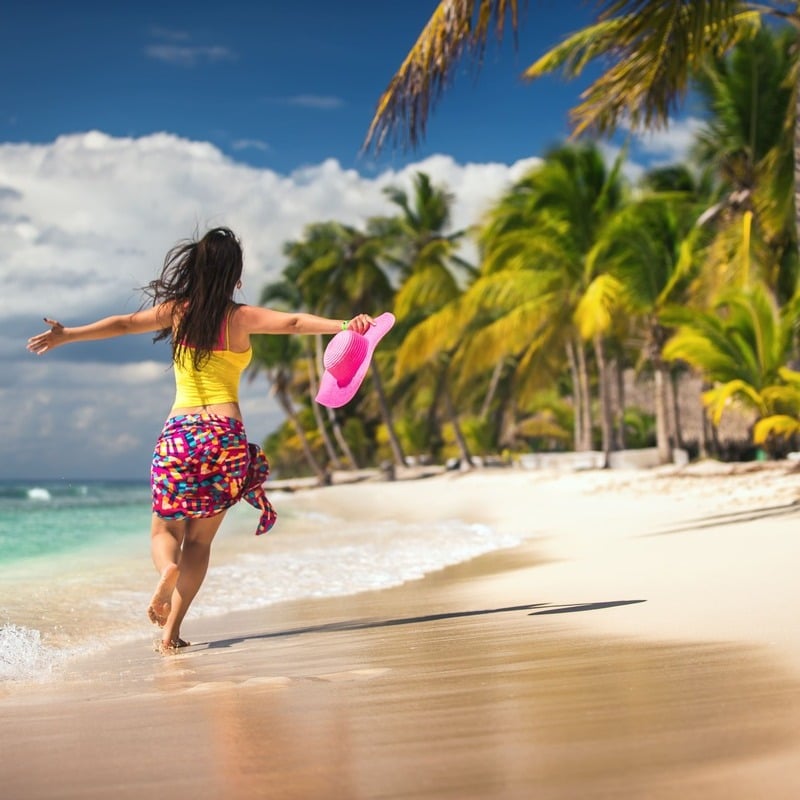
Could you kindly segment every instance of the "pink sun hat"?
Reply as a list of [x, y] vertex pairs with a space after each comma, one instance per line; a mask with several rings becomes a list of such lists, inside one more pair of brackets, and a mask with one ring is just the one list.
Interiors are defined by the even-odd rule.
[[315, 399], [322, 405], [333, 408], [337, 408], [344, 405], [352, 399], [363, 381], [370, 364], [373, 353], [379, 342], [395, 323], [395, 316], [387, 311], [375, 318], [375, 324], [370, 326], [364, 335], [353, 331], [345, 330], [335, 335], [327, 345], [323, 359], [325, 370], [320, 382], [320, 387]]

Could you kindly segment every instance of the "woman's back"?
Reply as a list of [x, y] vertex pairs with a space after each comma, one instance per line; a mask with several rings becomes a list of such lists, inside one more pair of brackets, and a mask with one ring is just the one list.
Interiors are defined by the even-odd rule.
[[251, 361], [252, 353], [248, 334], [235, 324], [238, 307], [234, 307], [225, 317], [219, 331], [216, 344], [207, 357], [199, 366], [195, 361], [192, 346], [185, 342], [173, 361], [176, 386], [176, 394], [173, 408], [187, 411], [202, 409], [223, 404], [237, 404], [241, 374]]

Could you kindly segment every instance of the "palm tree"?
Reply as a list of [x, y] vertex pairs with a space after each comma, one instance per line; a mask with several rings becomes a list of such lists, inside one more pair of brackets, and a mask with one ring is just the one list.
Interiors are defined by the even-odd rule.
[[753, 429], [753, 444], [765, 446], [769, 448], [778, 442], [787, 440], [795, 442], [800, 433], [800, 373], [785, 367], [779, 370], [783, 385], [769, 387], [763, 392], [769, 412], [756, 422]]
[[[317, 313], [348, 319], [354, 309], [379, 309], [391, 304], [394, 293], [388, 278], [380, 263], [383, 244], [378, 238], [337, 222], [316, 223], [306, 227], [304, 243], [295, 245], [303, 254], [295, 279], [300, 291], [308, 300], [311, 309]], [[370, 368], [380, 412], [386, 426], [395, 462], [399, 465], [405, 464], [405, 457], [394, 426], [391, 410], [377, 359], [373, 359]], [[321, 340], [318, 339], [318, 361], [321, 369]]]
[[[656, 420], [656, 437], [660, 462], [665, 463], [671, 460], [672, 447], [678, 444], [679, 427], [675, 419], [670, 425], [669, 402], [669, 367], [662, 357], [662, 349], [668, 337], [668, 330], [661, 320], [662, 311], [673, 305], [685, 302], [692, 278], [696, 275], [698, 242], [706, 232], [694, 225], [699, 205], [694, 191], [648, 192], [618, 212], [603, 232], [591, 255], [596, 268], [608, 273], [614, 281], [610, 286], [612, 304], [623, 308], [639, 329], [644, 359], [652, 366], [654, 374], [654, 404]], [[651, 186], [693, 188], [693, 180], [686, 169], [673, 169], [668, 172], [660, 170], [646, 177], [645, 184]]]
[[463, 465], [472, 466], [472, 457], [462, 430], [452, 389], [454, 382], [450, 374], [455, 354], [463, 340], [447, 336], [448, 332], [441, 327], [442, 320], [452, 316], [463, 291], [450, 268], [452, 243], [440, 240], [428, 244], [420, 253], [412, 271], [399, 290], [395, 302], [395, 310], [398, 318], [405, 321], [404, 327], [407, 331], [398, 350], [395, 371], [398, 381], [410, 381], [419, 388], [426, 384], [434, 386], [428, 413], [430, 439], [433, 435], [432, 430], [435, 414], [441, 400], [447, 420], [451, 424]]
[[[707, 2], [686, 2], [682, 0], [612, 0], [599, 4], [594, 24], [568, 37], [529, 67], [522, 75], [530, 81], [558, 70], [571, 79], [582, 74], [589, 65], [601, 59], [605, 70], [587, 88], [571, 114], [575, 136], [590, 130], [603, 135], [617, 130], [623, 122], [634, 130], [664, 127], [686, 93], [693, 78], [709, 63], [756, 33], [763, 19], [773, 19], [800, 32], [800, 7], [795, 3], [781, 1], [711, 0]], [[515, 34], [519, 27], [520, 0], [442, 0], [379, 100], [363, 146], [381, 148], [388, 138], [414, 146], [424, 134], [429, 112], [450, 81], [459, 59], [467, 53], [479, 64], [491, 30], [501, 39], [508, 20]], [[781, 126], [792, 132], [795, 153], [800, 151], [800, 115], [790, 103]], [[800, 104], [798, 51], [794, 47], [785, 80], [791, 85], [795, 103]], [[800, 159], [796, 160], [793, 173], [795, 228], [800, 230]]]
[[709, 60], [697, 77], [696, 85], [710, 112], [707, 121], [698, 133], [694, 153], [695, 159], [715, 175], [720, 199], [701, 215], [702, 225], [712, 224], [717, 233], [704, 269], [704, 281], [710, 294], [732, 282], [744, 285], [753, 277], [759, 277], [772, 287], [781, 303], [793, 296], [797, 275], [797, 253], [794, 242], [792, 194], [793, 166], [792, 140], [784, 122], [792, 105], [792, 87], [785, 79], [791, 71], [796, 37], [786, 30], [778, 34], [763, 28], [755, 36], [736, 45], [727, 57]]
[[722, 296], [711, 312], [699, 312], [684, 308], [675, 308], [664, 312], [663, 319], [678, 328], [663, 348], [663, 357], [667, 360], [682, 360], [698, 370], [713, 387], [703, 395], [714, 425], [718, 425], [726, 409], [736, 403], [754, 411], [759, 420], [782, 413], [785, 406], [786, 364], [790, 356], [796, 315], [793, 305], [780, 310], [767, 286], [759, 281], [750, 288], [733, 288]]
[[508, 356], [519, 358], [517, 374], [519, 379], [539, 352], [563, 347], [571, 372], [575, 414], [575, 448], [582, 451], [592, 448], [592, 426], [589, 370], [584, 338], [592, 341], [600, 375], [603, 446], [607, 453], [611, 443], [610, 411], [603, 328], [594, 327], [583, 338], [578, 313], [584, 318], [605, 318], [605, 295], [602, 276], [593, 272], [589, 256], [602, 229], [624, 202], [624, 185], [619, 172], [619, 163], [608, 169], [597, 147], [568, 145], [549, 152], [542, 163], [517, 182], [488, 214], [479, 238], [483, 256], [481, 275], [464, 298], [467, 315], [491, 314], [492, 322], [474, 336], [464, 360], [473, 360], [473, 369], [487, 368]]
[[398, 379], [432, 385], [434, 389], [428, 415], [429, 438], [433, 437], [435, 415], [441, 401], [453, 430], [463, 463], [470, 466], [472, 458], [460, 424], [449, 373], [454, 348], [439, 348], [432, 357], [422, 361], [417, 357], [421, 350], [417, 342], [428, 352], [429, 348], [420, 340], [429, 334], [422, 325], [436, 312], [454, 302], [461, 294], [464, 286], [474, 278], [476, 270], [458, 255], [458, 246], [464, 231], [449, 231], [452, 196], [445, 186], [435, 186], [427, 174], [418, 171], [414, 178], [411, 194], [398, 187], [387, 187], [386, 194], [400, 210], [398, 216], [371, 220], [371, 230], [380, 231], [384, 247], [383, 256], [399, 274], [400, 285], [395, 298], [394, 309], [404, 343], [399, 352], [394, 371]]
[[295, 429], [305, 457], [308, 463], [321, 485], [327, 482], [326, 471], [315, 457], [305, 429], [292, 401], [291, 390], [292, 377], [295, 365], [300, 355], [300, 345], [295, 337], [261, 335], [253, 337], [253, 359], [248, 370], [251, 379], [261, 372], [265, 373], [279, 404]]
[[[297, 279], [308, 262], [309, 255], [301, 242], [289, 242], [284, 245], [284, 255], [290, 260], [283, 271], [282, 279], [267, 285], [262, 290], [259, 302], [263, 305], [283, 307], [292, 309], [310, 308], [297, 284]], [[317, 391], [317, 366], [312, 347], [307, 338], [302, 345], [305, 355], [308, 384], [309, 405], [326, 451], [328, 461], [334, 470], [342, 467], [327, 430], [320, 406], [314, 401]], [[357, 466], [334, 417], [333, 424], [334, 433], [343, 451], [353, 467]], [[320, 337], [316, 335], [315, 339], [319, 342]]]

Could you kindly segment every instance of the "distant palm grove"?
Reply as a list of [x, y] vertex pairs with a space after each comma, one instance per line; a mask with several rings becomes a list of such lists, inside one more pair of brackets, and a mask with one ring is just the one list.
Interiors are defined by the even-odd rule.
[[[457, 232], [449, 225], [453, 195], [420, 172], [410, 187], [387, 190], [396, 213], [371, 219], [358, 229], [332, 220], [308, 225], [300, 239], [285, 243], [282, 279], [264, 288], [260, 302], [271, 307], [303, 310], [344, 319], [358, 312], [393, 311], [399, 321], [378, 349], [369, 375], [353, 403], [333, 412], [314, 403], [325, 343], [320, 337], [257, 337], [253, 370], [266, 375], [287, 419], [265, 444], [278, 474], [323, 473], [330, 469], [453, 459], [466, 466], [478, 458], [512, 459], [517, 454], [540, 451], [612, 451], [645, 446], [657, 447], [661, 463], [669, 462], [676, 446], [695, 454], [720, 455], [718, 428], [731, 412], [744, 421], [744, 444], [776, 456], [795, 448], [800, 426], [800, 374], [797, 370], [799, 306], [794, 147], [798, 71], [797, 30], [753, 25], [751, 31], [693, 64], [690, 78], [704, 121], [685, 163], [661, 166], [630, 180], [624, 154], [610, 161], [595, 141], [584, 138], [552, 148], [539, 163], [492, 202], [474, 228]], [[705, 424], [689, 440], [682, 428], [677, 387], [690, 377]], [[634, 404], [629, 396], [633, 385], [647, 389], [647, 403]]]

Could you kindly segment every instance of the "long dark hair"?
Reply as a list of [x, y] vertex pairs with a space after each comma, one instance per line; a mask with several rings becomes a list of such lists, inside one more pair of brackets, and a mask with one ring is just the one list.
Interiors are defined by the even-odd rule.
[[218, 227], [208, 231], [199, 241], [189, 240], [179, 243], [167, 253], [160, 276], [142, 288], [155, 304], [174, 301], [173, 325], [158, 332], [153, 340], [171, 339], [173, 360], [180, 362], [189, 351], [195, 369], [200, 369], [208, 360], [217, 342], [223, 321], [234, 306], [232, 298], [242, 274], [243, 264], [241, 244], [233, 232], [226, 227]]

